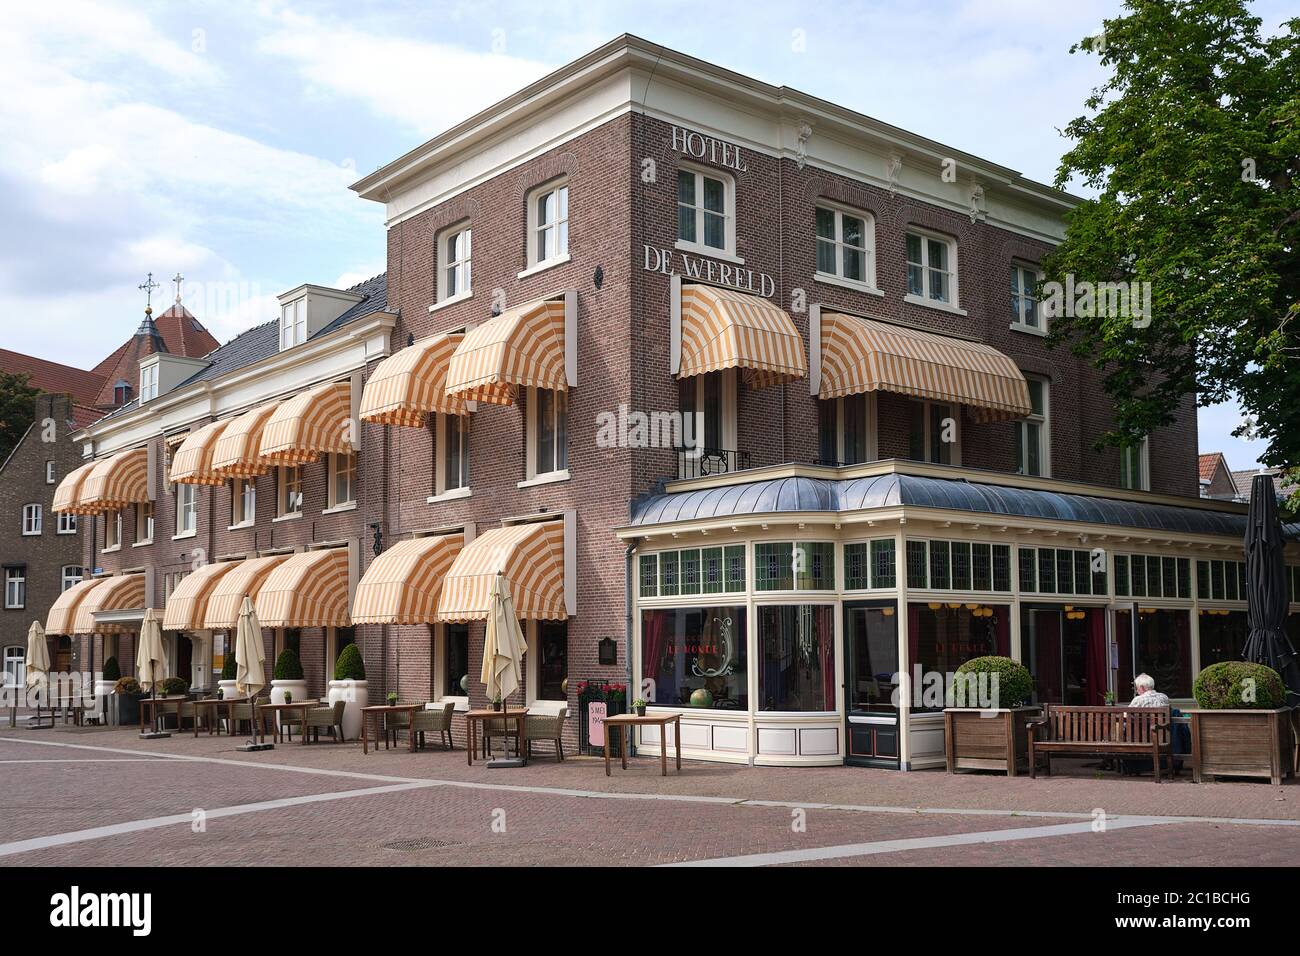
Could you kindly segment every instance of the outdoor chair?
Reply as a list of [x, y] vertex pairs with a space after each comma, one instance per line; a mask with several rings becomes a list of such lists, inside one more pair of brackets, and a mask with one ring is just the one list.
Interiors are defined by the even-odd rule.
[[[527, 754], [531, 759], [533, 743], [539, 740], [553, 742], [557, 761], [564, 761], [562, 737], [565, 721], [568, 715], [568, 704], [561, 704], [557, 707], [553, 706], [556, 702], [538, 701], [530, 706], [530, 712], [525, 718], [525, 733]], [[533, 712], [541, 709], [541, 713]]]
[[500, 738], [508, 742], [504, 744], [507, 757], [509, 753], [509, 740], [514, 739], [516, 755], [520, 753], [518, 723], [513, 719], [496, 718], [484, 720], [482, 724], [482, 753], [484, 759], [490, 759], [492, 755], [492, 738]]
[[425, 745], [425, 735], [429, 732], [436, 732], [440, 734], [447, 749], [454, 750], [451, 731], [455, 702], [447, 701], [441, 710], [431, 709], [417, 711], [410, 722], [408, 733], [418, 734], [418, 745], [422, 749]]
[[259, 697], [252, 701], [242, 701], [234, 703], [230, 709], [229, 732], [232, 736], [238, 733], [241, 722], [247, 722], [252, 732], [257, 732], [254, 725], [255, 717], [255, 707], [268, 701], [268, 697]]
[[409, 730], [410, 724], [410, 715], [406, 712], [397, 712], [395, 713], [386, 713], [384, 717], [385, 749], [389, 748], [390, 741], [393, 747], [397, 747], [399, 731]]
[[306, 711], [306, 718], [302, 732], [312, 734], [312, 740], [318, 742], [321, 728], [325, 728], [337, 744], [345, 741], [342, 724], [346, 701], [340, 700], [329, 706], [316, 708]]

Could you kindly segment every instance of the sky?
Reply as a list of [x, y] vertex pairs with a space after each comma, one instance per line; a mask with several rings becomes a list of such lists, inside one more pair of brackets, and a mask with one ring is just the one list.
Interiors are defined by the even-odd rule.
[[[625, 31], [763, 80], [797, 88], [1049, 182], [1066, 143], [1058, 131], [1081, 111], [1084, 98], [1104, 77], [1092, 57], [1067, 51], [1119, 10], [1119, 0], [898, 0], [817, 4], [764, 0], [735, 4], [672, 0], [627, 4], [558, 0], [524, 3], [355, 0], [348, 2], [120, 2], [116, 0], [46, 0], [7, 7], [0, 50], [0, 346], [83, 367], [97, 363], [137, 327], [145, 299], [138, 286], [153, 272], [155, 306], [174, 300], [173, 276], [181, 273], [184, 301], [221, 342], [276, 315], [275, 296], [306, 281], [344, 287], [384, 271], [383, 209], [352, 194], [349, 184], [466, 117]], [[1263, 444], [1231, 437], [1241, 412], [1232, 402], [1200, 411], [1200, 450], [1223, 450], [1233, 468], [1252, 468]], [[1288, 3], [1263, 0], [1255, 8], [1269, 30], [1283, 19]]]

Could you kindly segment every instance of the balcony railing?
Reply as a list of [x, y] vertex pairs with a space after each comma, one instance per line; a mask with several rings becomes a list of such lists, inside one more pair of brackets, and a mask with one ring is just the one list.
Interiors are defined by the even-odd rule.
[[678, 448], [678, 474], [681, 479], [720, 475], [751, 468], [752, 464], [749, 453], [735, 450], [705, 447], [707, 448]]

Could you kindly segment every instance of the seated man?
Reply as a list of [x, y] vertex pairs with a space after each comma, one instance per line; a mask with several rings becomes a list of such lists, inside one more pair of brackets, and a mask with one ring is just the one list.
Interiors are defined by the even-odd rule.
[[1167, 707], [1171, 704], [1168, 696], [1155, 690], [1155, 681], [1150, 675], [1143, 673], [1136, 676], [1133, 682], [1136, 695], [1130, 702], [1130, 707]]

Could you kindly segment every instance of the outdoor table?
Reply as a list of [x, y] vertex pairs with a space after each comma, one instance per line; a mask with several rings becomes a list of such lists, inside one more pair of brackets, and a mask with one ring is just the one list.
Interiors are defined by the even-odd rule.
[[[375, 716], [381, 719], [388, 714], [406, 712], [412, 719], [416, 713], [424, 708], [423, 702], [413, 704], [377, 705], [361, 708], [363, 753], [368, 755], [370, 717]], [[410, 752], [415, 752], [415, 737], [414, 733], [408, 733], [408, 745]]]
[[180, 730], [180, 706], [187, 698], [182, 695], [173, 695], [169, 696], [141, 698], [140, 703], [140, 732], [144, 734], [146, 725], [146, 711], [150, 711], [149, 718], [150, 727], [159, 716], [158, 712], [159, 706], [174, 705], [177, 718], [177, 729]]
[[627, 770], [627, 755], [631, 737], [630, 728], [634, 726], [656, 726], [660, 727], [661, 775], [667, 776], [667, 724], [674, 723], [674, 742], [676, 757], [676, 771], [681, 771], [680, 714], [640, 715], [626, 713], [606, 717], [604, 721], [605, 737], [604, 747], [605, 771], [607, 776], [611, 776], [610, 757], [610, 742], [611, 730], [615, 730], [621, 735], [625, 727], [630, 729], [626, 739], [621, 739], [620, 755], [623, 769]]
[[511, 710], [495, 710], [491, 709], [471, 710], [464, 713], [467, 723], [467, 757], [469, 766], [473, 765], [478, 739], [478, 725], [490, 720], [514, 720], [516, 724], [519, 757], [526, 766], [527, 762], [526, 733], [525, 718], [528, 712], [527, 708]]
[[[303, 730], [301, 744], [307, 745], [306, 720], [307, 711], [320, 705], [319, 699], [309, 699], [309, 700], [274, 703], [263, 703], [256, 705], [256, 712], [255, 731], [261, 731], [261, 741], [265, 744], [265, 719], [268, 713], [276, 716], [281, 712], [289, 712], [297, 709], [302, 712]], [[276, 735], [277, 741], [282, 737], [281, 728], [277, 726]]]
[[[233, 705], [248, 702], [248, 697], [236, 697], [232, 698], [207, 698], [195, 701], [196, 709], [195, 734], [197, 738], [197, 716], [201, 709], [212, 706], [214, 712], [212, 718], [216, 725], [216, 734], [220, 735], [219, 725], [222, 718], [222, 710], [225, 709], [225, 718], [231, 727], [231, 736], [234, 736]], [[209, 734], [213, 733], [213, 723], [208, 724]]]
[[222, 699], [215, 697], [198, 699], [194, 701], [195, 717], [193, 724], [194, 737], [198, 738], [199, 732], [200, 715], [207, 728], [209, 736], [213, 734], [215, 725], [219, 724], [220, 716], [220, 705], [227, 702]]

